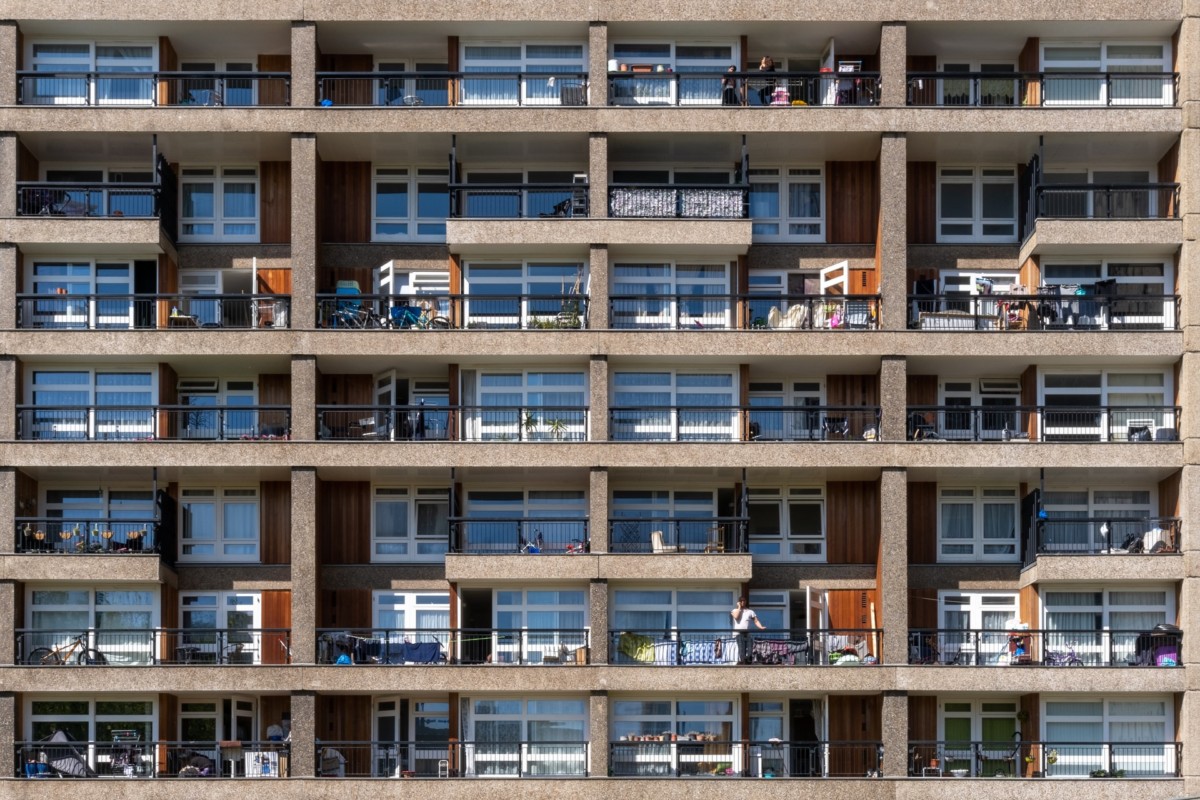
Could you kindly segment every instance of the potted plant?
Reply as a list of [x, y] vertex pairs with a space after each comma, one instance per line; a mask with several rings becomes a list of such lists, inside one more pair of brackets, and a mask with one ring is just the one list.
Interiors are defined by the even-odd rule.
[[555, 440], [562, 440], [567, 429], [568, 425], [566, 421], [558, 418], [547, 421], [547, 428]]

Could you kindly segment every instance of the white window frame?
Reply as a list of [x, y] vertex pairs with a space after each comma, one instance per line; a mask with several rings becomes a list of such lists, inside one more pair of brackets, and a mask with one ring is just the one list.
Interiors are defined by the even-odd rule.
[[[525, 663], [549, 663], [546, 658], [552, 656], [557, 664], [562, 655], [588, 645], [589, 628], [588, 615], [590, 604], [587, 587], [562, 585], [530, 588], [497, 589], [493, 591], [493, 660], [499, 663], [517, 663], [522, 655]], [[551, 615], [559, 623], [549, 628], [538, 624], [531, 617], [537, 614]], [[561, 625], [562, 615], [577, 614], [581, 622], [578, 628]], [[578, 602], [569, 603], [563, 599], [567, 593], [578, 594]], [[512, 618], [502, 622], [502, 615], [508, 615]]]
[[[642, 39], [625, 37], [612, 41], [609, 47], [609, 59], [625, 63], [629, 70], [621, 76], [621, 84], [629, 83], [634, 91], [630, 94], [619, 93], [610, 100], [615, 105], [685, 105], [708, 106], [721, 104], [721, 91], [719, 73], [724, 73], [731, 65], [736, 66], [741, 63], [740, 45], [736, 39]], [[638, 81], [635, 77], [635, 68], [648, 67], [656, 73], [662, 69], [674, 73], [702, 72], [712, 74], [712, 77], [687, 82], [680, 94], [676, 80], [669, 75]], [[634, 48], [648, 45], [668, 48], [661, 61], [651, 56], [628, 55], [631, 51], [617, 53], [620, 48]], [[729, 48], [728, 53], [709, 58], [693, 57], [679, 53], [680, 49], [689, 47], [708, 48]], [[651, 63], [629, 63], [630, 58], [651, 59]]]
[[[938, 176], [936, 194], [937, 216], [937, 243], [1012, 243], [1018, 241], [1019, 232], [1018, 181], [1016, 167], [1004, 165], [982, 165], [978, 166], [938, 164]], [[943, 208], [943, 187], [950, 185], [968, 185], [972, 188], [971, 216], [946, 217], [949, 210]], [[983, 217], [985, 187], [1008, 186], [1011, 192], [1012, 217]], [[959, 227], [970, 226], [970, 232], [945, 232], [949, 226]], [[989, 227], [996, 228], [1007, 225], [1011, 232], [987, 231]]]
[[[632, 329], [718, 328], [730, 329], [734, 320], [730, 288], [731, 268], [729, 262], [681, 259], [658, 262], [619, 262], [613, 264], [610, 295], [613, 300], [637, 303], [637, 308], [622, 308], [619, 304], [615, 306], [610, 327]], [[648, 275], [622, 274], [623, 270], [654, 272]], [[713, 301], [702, 299], [711, 295], [718, 306], [711, 305]], [[630, 294], [621, 293], [624, 287]]]
[[[445, 505], [449, 519], [450, 491], [448, 487], [379, 484], [372, 487], [371, 522], [371, 563], [443, 562], [449, 545], [449, 530], [429, 532], [423, 532], [419, 525], [422, 505]], [[384, 535], [379, 529], [379, 504], [405, 503], [407, 535], [402, 536]]]
[[[505, 370], [492, 368], [477, 370], [463, 370], [464, 397], [475, 397], [475, 408], [468, 407], [463, 413], [467, 439], [474, 441], [545, 441], [585, 439], [587, 434], [586, 410], [589, 396], [589, 376], [586, 371], [550, 368]], [[570, 403], [559, 406], [537, 402], [533, 398], [556, 394], [577, 396], [578, 400], [573, 411]], [[488, 399], [501, 395], [516, 396], [516, 405], [490, 403]], [[560, 376], [564, 383], [530, 383], [534, 376]], [[519, 382], [508, 385], [499, 384], [487, 385], [490, 379], [507, 379]], [[557, 422], [566, 422], [561, 433], [551, 428]], [[489, 413], [493, 408], [504, 413], [498, 415]], [[561, 420], [557, 414], [567, 414], [567, 420]]]
[[[460, 105], [508, 106], [513, 105], [536, 106], [561, 106], [559, 87], [555, 86], [559, 80], [584, 80], [579, 76], [587, 72], [588, 48], [586, 40], [463, 40], [460, 45], [461, 72], [478, 74], [487, 72], [522, 73], [515, 92], [503, 91], [503, 87], [494, 87], [498, 91], [490, 91], [490, 80], [466, 78], [462, 81]], [[580, 48], [578, 62], [566, 63], [572, 57], [560, 58], [540, 57], [529, 53], [531, 47], [561, 47]], [[470, 48], [487, 48], [491, 47], [519, 48], [519, 56], [506, 59], [485, 59], [469, 54]], [[481, 86], [471, 85], [483, 81]]]
[[[1136, 633], [1150, 630], [1153, 626], [1140, 626], [1136, 631], [1127, 625], [1113, 626], [1113, 615], [1125, 613], [1161, 615], [1161, 623], [1173, 624], [1176, 620], [1175, 588], [1167, 584], [1123, 584], [1118, 588], [1093, 584], [1075, 585], [1041, 584], [1038, 588], [1042, 628], [1047, 631], [1056, 629], [1051, 618], [1056, 614], [1092, 614], [1097, 624], [1084, 628], [1069, 627], [1068, 631], [1079, 631], [1078, 636], [1072, 635], [1072, 640], [1083, 637], [1083, 641], [1061, 641], [1061, 637], [1056, 637], [1051, 649], [1064, 650], [1069, 643], [1077, 655], [1085, 664], [1104, 665], [1110, 652], [1115, 662], [1107, 666], [1118, 666], [1135, 660]], [[1099, 594], [1098, 602], [1090, 605], [1054, 605], [1050, 595], [1057, 594]], [[1163, 593], [1162, 604], [1134, 604], [1121, 602], [1121, 595]], [[1121, 636], [1111, 635], [1120, 632]]]
[[[1020, 557], [1019, 525], [1020, 511], [1020, 499], [1018, 487], [997, 485], [943, 485], [938, 488], [938, 562], [1017, 562]], [[1012, 529], [1010, 538], [985, 538], [985, 507], [990, 505], [1004, 505], [1012, 508]], [[972, 509], [971, 538], [947, 536], [948, 522], [944, 508], [948, 505], [970, 505]], [[970, 547], [970, 552], [960, 553], [946, 553], [948, 547]], [[985, 552], [989, 549], [1004, 548], [1010, 552]]]
[[[538, 763], [544, 760], [559, 765], [571, 761], [577, 762], [577, 772], [568, 773], [582, 778], [587, 772], [587, 750], [589, 739], [589, 710], [587, 697], [582, 695], [537, 695], [526, 696], [463, 697], [461, 701], [461, 717], [468, 741], [474, 745], [466, 751], [465, 772], [468, 776], [512, 777], [538, 774]], [[579, 739], [553, 740], [543, 752], [540, 741], [530, 737], [530, 726], [540, 722], [560, 722], [559, 730], [565, 729], [565, 724], [575, 723], [578, 727]], [[520, 733], [517, 741], [479, 740], [478, 725], [487, 722], [520, 722]], [[536, 710], [535, 704], [558, 702], [578, 703], [580, 711], [573, 713], [554, 713]], [[519, 711], [481, 712], [482, 704], [518, 703]], [[581, 745], [577, 753], [563, 751], [560, 746], [568, 743]], [[561, 777], [562, 772], [543, 773]], [[519, 748], [517, 753], [510, 752], [513, 746]]]
[[[754, 532], [752, 525], [749, 534], [749, 551], [755, 558], [772, 561], [798, 561], [824, 563], [826, 559], [827, 527], [825, 485], [811, 486], [761, 487], [757, 485], [750, 490], [749, 505], [776, 506], [780, 530], [773, 534]], [[817, 506], [820, 532], [816, 535], [796, 534], [791, 529], [791, 509], [796, 506]]]
[[[208, 591], [181, 591], [179, 595], [181, 635], [186, 646], [199, 645], [199, 651], [210, 656], [215, 663], [239, 663], [262, 664], [263, 646], [270, 638], [263, 635], [261, 591], [228, 591], [212, 590]], [[189, 614], [194, 612], [211, 612], [214, 616], [215, 626], [193, 626], [184, 624]], [[230, 615], [249, 613], [250, 624], [243, 627], [230, 626]], [[206, 634], [219, 630], [225, 632], [221, 637]]]
[[[419, 775], [437, 774], [438, 762], [449, 758], [449, 737], [438, 739], [418, 738], [418, 720], [431, 719], [445, 721], [445, 730], [449, 730], [450, 704], [446, 698], [406, 698], [396, 695], [376, 697], [373, 706], [373, 734], [376, 743], [372, 775], [376, 777], [400, 777], [404, 770], [413, 770]], [[407, 702], [408, 708], [407, 731], [402, 724], [402, 708]], [[384, 735], [384, 721], [395, 732], [390, 736]]]
[[[1042, 71], [1051, 74], [1045, 81], [1043, 104], [1048, 106], [1059, 105], [1107, 105], [1110, 100], [1108, 93], [1110, 86], [1105, 77], [1105, 73], [1128, 73], [1132, 72], [1165, 73], [1166, 77], [1160, 76], [1161, 90], [1157, 96], [1148, 95], [1142, 98], [1121, 98], [1112, 105], [1131, 106], [1171, 106], [1175, 104], [1174, 83], [1169, 74], [1174, 70], [1171, 40], [1063, 40], [1043, 39], [1040, 44], [1039, 57]], [[1069, 98], [1058, 101], [1054, 96], [1053, 85], [1056, 81], [1071, 84], [1091, 83], [1094, 88], [1094, 99], [1088, 104]], [[1162, 48], [1162, 59], [1123, 59], [1110, 53], [1109, 47], [1149, 46]], [[1098, 48], [1098, 58], [1065, 59], [1051, 62], [1047, 60], [1047, 51], [1054, 48], [1074, 48], [1081, 50], [1089, 47]], [[1079, 78], [1053, 75], [1062, 72], [1081, 73]], [[1151, 69], [1137, 69], [1144, 66]]]
[[[135, 258], [107, 258], [103, 259], [34, 257], [29, 260], [25, 281], [26, 291], [45, 298], [46, 314], [40, 311], [42, 304], [36, 299], [25, 309], [31, 312], [31, 318], [21, 321], [24, 327], [79, 327], [113, 329], [129, 329], [134, 327], [135, 315], [134, 290]], [[38, 274], [43, 269], [63, 268], [64, 275]], [[102, 296], [109, 287], [122, 289], [111, 297]], [[115, 273], [115, 268], [126, 267], [124, 278]], [[67, 291], [66, 296], [56, 293], [61, 288]], [[102, 271], [114, 271], [113, 275], [101, 275]]]
[[[692, 732], [719, 738], [701, 747], [679, 747], [677, 743], [664, 743], [660, 746], [633, 745], [634, 749], [618, 748], [614, 757], [613, 774], [624, 776], [664, 777], [678, 774], [700, 774], [700, 763], [707, 763], [715, 770], [718, 764], [728, 763], [734, 775], [740, 775], [744, 759], [741, 729], [740, 698], [735, 695], [720, 694], [704, 695], [685, 699], [672, 697], [618, 696], [610, 698], [610, 741], [621, 741], [634, 737], [657, 737], [666, 732], [686, 739]], [[668, 707], [667, 713], [653, 713], [655, 705]], [[720, 713], [720, 706], [728, 707], [726, 712]], [[722, 747], [730, 748], [724, 752], [718, 751]]]
[[[749, 171], [752, 235], [755, 242], [804, 242], [821, 243], [825, 241], [826, 229], [826, 194], [825, 175], [823, 165], [809, 166], [752, 166]], [[816, 186], [818, 214], [814, 216], [791, 213], [790, 189], [792, 185]], [[754, 214], [755, 185], [760, 186], [774, 185], [776, 193], [776, 202], [780, 213], [776, 216], [758, 216]], [[808, 230], [792, 230], [795, 228], [807, 228]]]
[[[159, 57], [158, 43], [155, 39], [140, 40], [35, 39], [27, 42], [25, 49], [25, 63], [34, 72], [43, 64], [55, 67], [49, 71], [111, 74], [127, 72], [131, 75], [144, 74], [144, 98], [105, 98], [98, 83], [111, 79], [103, 77], [49, 79], [35, 78], [35, 87], [29, 86], [22, 104], [32, 105], [153, 106], [157, 86], [154, 74], [158, 71]], [[96, 52], [103, 47], [150, 47], [149, 59], [131, 59], [134, 69], [114, 71], [112, 66], [101, 63], [104, 59]], [[40, 46], [85, 46], [89, 49], [86, 57], [78, 54], [73, 57], [38, 56], [35, 51]], [[59, 93], [38, 91], [43, 83], [52, 83], [62, 90], [80, 80], [84, 81], [82, 94], [74, 92]], [[121, 78], [118, 87], [127, 83]], [[64, 70], [56, 65], [69, 68]]]
[[[252, 107], [258, 104], [259, 81], [255, 79], [228, 77], [214, 79], [202, 78], [184, 78], [185, 89], [188, 93], [191, 102], [203, 105], [212, 105], [242, 107]], [[242, 72], [253, 73], [258, 71], [257, 58], [241, 59], [201, 58], [180, 59], [179, 72], [200, 72], [231, 73]], [[249, 101], [242, 103], [232, 103], [227, 81], [248, 81]], [[238, 87], [232, 91], [244, 91]]]
[[[179, 190], [179, 241], [183, 243], [194, 242], [259, 243], [261, 231], [262, 196], [261, 175], [258, 165], [189, 165], [180, 165]], [[234, 216], [225, 210], [226, 186], [251, 185], [253, 189], [254, 214], [249, 217]], [[213, 212], [211, 216], [186, 216], [185, 187], [211, 185]], [[247, 232], [226, 232], [226, 227], [247, 227], [253, 229]], [[208, 225], [212, 230], [189, 230], [189, 226], [203, 227]]]
[[[160, 623], [159, 586], [138, 584], [81, 586], [69, 584], [32, 584], [25, 587], [25, 626], [28, 631], [48, 631], [26, 633], [19, 645], [18, 656], [24, 661], [34, 649], [42, 647], [56, 648], [69, 644], [70, 637], [62, 634], [87, 633], [86, 646], [100, 651], [109, 666], [148, 665], [154, 662], [154, 634]], [[107, 629], [100, 624], [100, 614], [146, 614], [146, 625], [138, 628], [116, 628], [122, 633], [115, 642], [102, 636]], [[87, 614], [88, 624], [66, 629], [39, 625], [36, 616], [43, 613], [56, 614]], [[87, 603], [36, 603], [39, 593], [87, 593]], [[100, 593], [111, 594], [116, 598], [133, 594], [146, 596], [146, 603], [99, 603]], [[136, 637], [135, 632], [145, 632], [144, 638]], [[83, 653], [77, 651], [72, 658]]]
[[[1008, 634], [1012, 623], [1019, 618], [1019, 598], [1017, 592], [989, 591], [940, 590], [938, 594], [938, 629], [941, 633], [938, 639], [939, 661], [948, 664], [961, 663], [983, 665], [1007, 664], [1009, 659]], [[951, 623], [951, 615], [963, 615], [965, 625]], [[996, 613], [1003, 616], [999, 625], [995, 625]], [[970, 631], [984, 631], [977, 639]], [[984, 624], [990, 617], [992, 625]]]
[[[1040, 719], [1042, 730], [1039, 739], [1043, 744], [1044, 752], [1058, 750], [1058, 758], [1046, 777], [1053, 778], [1086, 778], [1093, 769], [1107, 768], [1113, 735], [1112, 727], [1125, 722], [1161, 723], [1164, 731], [1162, 746], [1161, 770], [1149, 774], [1158, 777], [1174, 777], [1178, 766], [1175, 762], [1175, 742], [1176, 728], [1173, 697], [1168, 695], [1132, 694], [1122, 693], [1114, 697], [1042, 694]], [[1050, 733], [1050, 726], [1056, 723], [1090, 724], [1096, 726], [1098, 759], [1081, 752], [1079, 747], [1055, 747], [1056, 737]], [[1159, 716], [1124, 717], [1117, 712], [1123, 704], [1133, 704], [1155, 702], [1162, 704], [1163, 714]], [[1114, 768], [1121, 768], [1119, 755], [1113, 754], [1112, 759]], [[1088, 706], [1099, 706], [1099, 714], [1090, 713]], [[1077, 735], [1067, 737], [1077, 744], [1081, 738]], [[1069, 712], [1074, 710], [1079, 713], [1051, 713], [1055, 711]]]
[[[567, 311], [568, 303], [576, 302], [576, 314], [582, 326], [583, 315], [578, 302], [565, 298], [577, 282], [579, 295], [589, 294], [587, 263], [568, 259], [552, 260], [490, 261], [471, 261], [463, 264], [464, 313], [466, 327], [492, 327], [522, 329], [537, 326], [536, 322], [552, 322]], [[482, 310], [498, 300], [506, 307], [516, 310], [516, 315], [505, 313], [492, 314]], [[490, 293], [474, 294], [482, 284], [495, 288], [510, 287], [505, 294], [489, 298]], [[539, 299], [539, 295], [550, 295], [544, 299]], [[493, 270], [498, 274], [486, 274]]]
[[[371, 242], [444, 242], [446, 237], [446, 216], [430, 217], [420, 215], [421, 186], [432, 186], [438, 189], [441, 196], [448, 197], [449, 169], [417, 165], [376, 165], [373, 170], [371, 199], [372, 203]], [[380, 209], [379, 195], [380, 187], [389, 184], [404, 185], [407, 208], [407, 214], [402, 216], [385, 216]]]
[[[1052, 415], [1055, 409], [1047, 407], [1046, 395], [1061, 396], [1074, 395], [1082, 397], [1096, 397], [1099, 401], [1096, 409], [1097, 427], [1085, 431], [1082, 426], [1069, 426], [1076, 433], [1095, 436], [1094, 441], [1110, 441], [1109, 435], [1110, 425], [1108, 407], [1113, 405], [1111, 395], [1120, 395], [1128, 392], [1138, 394], [1153, 394], [1160, 388], [1156, 386], [1109, 386], [1112, 376], [1127, 375], [1162, 375], [1161, 402], [1147, 407], [1145, 413], [1137, 412], [1137, 406], [1125, 406], [1126, 412], [1132, 418], [1136, 414], [1138, 423], [1144, 421], [1151, 427], [1176, 428], [1178, 423], [1172, 412], [1160, 410], [1174, 406], [1175, 398], [1172, 372], [1168, 369], [1157, 369], [1149, 365], [1146, 369], [1121, 368], [1115, 369], [1047, 368], [1038, 370], [1037, 403]], [[1052, 375], [1057, 376], [1086, 375], [1099, 377], [1099, 386], [1089, 387], [1064, 387], [1046, 388], [1046, 378]], [[1046, 437], [1050, 438], [1061, 432], [1054, 429], [1052, 418], [1042, 427]], [[1124, 440], [1127, 433], [1113, 428], [1114, 435], [1111, 440]]]
[[[178, 503], [180, 519], [179, 528], [179, 562], [205, 563], [220, 562], [259, 563], [261, 555], [261, 494], [258, 486], [237, 486], [181, 485]], [[212, 539], [202, 539], [188, 536], [185, 511], [190, 502], [204, 504], [211, 503], [214, 507], [213, 520], [214, 530]], [[255, 512], [252, 517], [253, 537], [236, 536], [226, 530], [225, 507], [236, 505], [253, 505]], [[211, 552], [189, 552], [188, 548], [211, 548]], [[238, 553], [231, 548], [252, 548], [252, 552]]]
[[[623, 441], [649, 440], [653, 441], [726, 440], [735, 441], [740, 438], [738, 401], [739, 375], [734, 371], [723, 371], [715, 365], [712, 369], [702, 372], [690, 370], [622, 370], [614, 372], [610, 390], [610, 402], [612, 407], [642, 412], [642, 420], [623, 423], [629, 430], [629, 437], [612, 436], [612, 440]], [[704, 417], [712, 420], [712, 425], [700, 420], [687, 424], [677, 424], [679, 410], [689, 407], [685, 400], [689, 395], [725, 394], [728, 399], [726, 406], [715, 404], [703, 412]], [[728, 384], [709, 386], [679, 384], [691, 377], [728, 379]], [[667, 379], [665, 383], [656, 384], [636, 383], [621, 383], [626, 376], [656, 376]], [[666, 395], [667, 403], [655, 403], [637, 399], [640, 395], [650, 399], [655, 395]]]
[[[25, 432], [25, 438], [36, 438], [43, 425], [52, 424], [54, 433], [50, 438], [57, 438], [58, 433], [69, 434], [62, 438], [94, 440], [113, 439], [133, 440], [154, 438], [157, 430], [156, 408], [158, 395], [158, 370], [118, 365], [92, 368], [83, 366], [75, 368], [67, 364], [29, 364], [26, 373], [26, 404], [37, 407], [37, 393], [65, 391], [88, 395], [80, 407], [90, 408], [85, 420], [74, 419], [49, 423], [38, 421], [39, 411], [35, 408], [30, 415], [30, 423], [34, 430]], [[144, 419], [123, 415], [136, 413], [128, 410], [115, 412], [121, 415], [114, 422], [103, 404], [98, 403], [98, 397], [107, 394], [121, 394], [120, 388], [128, 388], [149, 396]], [[149, 378], [148, 384], [141, 386], [105, 388], [96, 383], [99, 375], [140, 375]], [[86, 384], [40, 384], [35, 380], [40, 373], [56, 374], [79, 373], [89, 376]], [[60, 410], [71, 408], [69, 403], [50, 407]]]
[[[35, 693], [24, 695], [22, 705], [23, 732], [26, 741], [33, 741], [40, 733], [73, 723], [83, 723], [87, 729], [85, 739], [74, 741], [71, 745], [93, 770], [102, 775], [112, 775], [114, 771], [112, 761], [117, 750], [123, 749], [121, 744], [112, 742], [112, 738], [101, 739], [100, 730], [138, 730], [139, 736], [136, 746], [141, 753], [134, 767], [137, 773], [146, 776], [155, 774], [155, 744], [159, 739], [158, 731], [159, 695], [148, 693], [139, 695], [126, 693], [93, 695]], [[66, 715], [59, 711], [35, 715], [34, 708], [37, 703], [66, 703], [87, 703], [88, 712], [77, 715]], [[119, 704], [131, 702], [149, 704], [149, 713], [121, 715], [102, 713], [97, 706], [101, 704]], [[44, 725], [41, 731], [34, 732], [37, 725]]]
[[[946, 96], [965, 82], [967, 106], [982, 104], [982, 97], [987, 95], [985, 83], [990, 82], [1001, 82], [1007, 84], [1008, 96], [1012, 99], [1007, 103], [989, 103], [984, 107], [1004, 107], [1021, 104], [1020, 84], [1016, 75], [1008, 75], [1018, 72], [1016, 62], [1002, 58], [986, 58], [970, 57], [962, 58], [944, 57], [939, 60], [938, 71], [946, 75], [938, 80], [937, 93], [937, 104], [942, 106], [963, 107], [963, 103], [946, 103]], [[977, 80], [969, 77], [955, 78], [950, 76], [958, 72], [995, 74], [995, 78], [990, 77]]]
[[[750, 381], [748, 396], [750, 408], [751, 436], [757, 440], [779, 440], [790, 441], [822, 438], [821, 412], [817, 409], [825, 404], [825, 385], [823, 377], [808, 380], [798, 379], [783, 381]], [[769, 422], [772, 414], [776, 414], [779, 421], [778, 427], [767, 427], [762, 423]], [[757, 433], [752, 427], [757, 424]]]
[[[1014, 737], [999, 741], [985, 740], [984, 725], [987, 720], [1010, 721], [1015, 732], [1020, 730], [1018, 717], [1020, 702], [1018, 697], [997, 696], [984, 699], [962, 698], [939, 698], [937, 717], [937, 726], [940, 740], [947, 743], [943, 751], [938, 754], [943, 762], [942, 769], [960, 768], [964, 762], [971, 777], [997, 777], [1004, 775], [1019, 777], [1023, 763], [1018, 759], [1010, 759], [1014, 742]], [[947, 720], [969, 720], [970, 737], [967, 743], [957, 738], [952, 740], [946, 730]], [[969, 743], [983, 743], [982, 759], [973, 749], [965, 747]], [[998, 765], [1004, 763], [1002, 772], [986, 765], [989, 760]]]

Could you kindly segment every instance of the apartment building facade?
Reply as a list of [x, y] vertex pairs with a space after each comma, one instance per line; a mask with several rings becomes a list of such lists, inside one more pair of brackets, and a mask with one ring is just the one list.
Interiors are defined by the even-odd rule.
[[[1189, 519], [1200, 507], [1193, 439], [1195, 247], [1200, 16], [1191, 2], [976, 6], [589, 2], [426, 5], [281, 1], [63, 8], [10, 0], [0, 28], [0, 512], [0, 778], [15, 796], [34, 796], [51, 777], [103, 782], [123, 797], [363, 794], [714, 795], [912, 797], [989, 793], [1183, 796], [1200, 792], [1191, 625], [1199, 601]], [[743, 596], [763, 627], [729, 615]]]

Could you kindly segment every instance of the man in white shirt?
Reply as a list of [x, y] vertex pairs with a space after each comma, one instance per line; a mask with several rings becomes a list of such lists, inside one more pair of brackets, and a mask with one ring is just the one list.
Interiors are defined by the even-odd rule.
[[748, 607], [747, 597], [742, 596], [738, 599], [736, 607], [730, 612], [733, 620], [733, 631], [738, 632], [739, 658], [744, 663], [749, 663], [751, 654], [749, 630], [752, 622], [760, 630], [765, 630], [765, 626], [761, 622], [754, 611]]

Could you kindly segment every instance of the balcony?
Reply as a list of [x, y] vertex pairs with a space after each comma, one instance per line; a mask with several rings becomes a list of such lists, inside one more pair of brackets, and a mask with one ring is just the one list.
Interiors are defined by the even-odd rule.
[[1035, 218], [1125, 220], [1180, 219], [1179, 183], [1112, 184], [1108, 185], [1084, 183], [1074, 184], [1055, 184], [1039, 183], [1032, 188], [1033, 196], [1028, 213]]
[[747, 538], [749, 520], [741, 517], [682, 518], [665, 516], [646, 518], [618, 518], [609, 520], [609, 552], [616, 554], [699, 554], [748, 553]]
[[1182, 633], [1177, 628], [1168, 631], [1070, 630], [988, 630], [937, 629], [911, 630], [909, 636], [909, 664], [918, 665], [1088, 667], [1177, 666], [1181, 663]]
[[290, 105], [290, 72], [211, 72], [177, 71], [165, 72], [17, 71], [17, 104], [24, 105], [130, 107], [274, 107]]
[[544, 330], [579, 330], [587, 327], [588, 295], [576, 293], [531, 294], [424, 295], [408, 298], [395, 295], [317, 294], [317, 322], [319, 328], [339, 330], [397, 330], [420, 331], [457, 329]]
[[642, 666], [747, 665], [798, 666], [875, 663], [881, 652], [883, 631], [879, 629], [830, 629], [771, 632], [752, 631], [740, 632], [725, 628], [717, 630], [626, 630], [609, 633], [610, 664]]
[[[60, 732], [45, 740], [15, 742], [16, 777], [37, 778], [67, 777], [74, 778], [245, 778], [251, 776], [262, 778], [289, 777], [289, 745], [279, 741], [247, 741], [199, 742], [141, 741], [136, 732], [114, 731], [114, 738], [104, 741], [82, 741], [70, 739]], [[133, 733], [130, 738], [116, 738], [118, 734]]]
[[797, 109], [810, 106], [874, 106], [879, 104], [880, 73], [876, 72], [833, 73], [829, 72], [771, 72], [767, 78], [763, 72], [674, 72], [649, 65], [634, 65], [631, 70], [608, 73], [610, 106], [687, 107], [735, 106]]
[[485, 183], [450, 184], [450, 217], [456, 219], [509, 219], [586, 218], [590, 216], [590, 204], [586, 175], [580, 174], [575, 182], [561, 184], [547, 183], [525, 184]]
[[1172, 331], [1179, 330], [1181, 299], [1179, 295], [1120, 295], [1083, 290], [1078, 286], [1055, 286], [1041, 287], [1037, 294], [998, 294], [977, 296], [962, 294], [926, 294], [909, 296], [909, 328], [924, 331], [1006, 331], [1021, 332]]
[[908, 436], [909, 441], [1008, 442], [1032, 441], [1085, 443], [1090, 442], [1154, 443], [1177, 442], [1182, 408], [1177, 406], [1025, 406], [998, 403], [984, 406], [908, 406], [909, 423]]
[[611, 185], [608, 194], [608, 215], [613, 218], [743, 219], [749, 219], [749, 187], [744, 185], [716, 184], [652, 184], [648, 185]]
[[412, 107], [429, 106], [513, 107], [586, 106], [588, 101], [588, 76], [586, 72], [413, 72], [380, 71], [376, 72], [317, 72], [317, 103], [322, 106]]
[[290, 630], [271, 628], [203, 629], [159, 629], [56, 630], [34, 629], [15, 630], [16, 664], [34, 666], [78, 665], [128, 666], [175, 665], [176, 666], [290, 664]]
[[16, 518], [15, 552], [28, 554], [61, 555], [156, 555], [160, 552], [159, 521], [154, 519], [99, 518], [95, 519], [31, 518]]
[[653, 407], [616, 407], [609, 410], [610, 440], [622, 442], [719, 442], [742, 441], [810, 441], [877, 442], [881, 411], [879, 407], [808, 406], [796, 409], [725, 406], [657, 406]]
[[576, 443], [588, 441], [588, 408], [575, 406], [500, 407], [496, 406], [317, 406], [318, 441], [434, 441]]
[[353, 665], [476, 665], [487, 664], [510, 665], [583, 665], [589, 663], [590, 629], [556, 629], [423, 628], [415, 629], [318, 629], [317, 664], [337, 664], [342, 655], [348, 656]]
[[785, 741], [774, 739], [759, 742], [723, 741], [712, 735], [695, 732], [621, 736], [619, 741], [609, 743], [610, 767], [613, 778], [749, 777], [776, 778], [858, 778], [879, 774], [884, 747], [879, 741]]
[[1028, 72], [1012, 73], [956, 72], [909, 72], [907, 76], [907, 102], [909, 106], [1009, 108], [1026, 107], [1174, 107], [1178, 94], [1179, 73], [1109, 72], [1090, 73], [1068, 72]]
[[86, 330], [146, 330], [283, 329], [289, 327], [290, 297], [275, 295], [206, 295], [202, 297], [159, 294], [113, 295], [63, 293], [59, 294], [17, 294], [17, 327], [23, 329]]
[[610, 324], [613, 329], [657, 330], [877, 330], [881, 300], [880, 295], [779, 295], [653, 294], [649, 295], [622, 295], [610, 297]]
[[1118, 778], [1169, 778], [1182, 776], [1182, 743], [1177, 741], [1161, 742], [1117, 742], [1023, 741], [1019, 739], [1000, 741], [909, 741], [910, 775], [917, 777], [958, 777], [991, 778], [997, 777], [1060, 778], [1113, 777]]
[[17, 214], [21, 216], [35, 215], [61, 217], [115, 218], [159, 218], [161, 211], [161, 185], [154, 183], [121, 183], [75, 184], [59, 182], [17, 182]]
[[587, 519], [541, 517], [525, 519], [467, 517], [450, 519], [450, 552], [471, 555], [512, 555], [517, 554], [550, 555], [581, 555], [591, 551]]
[[63, 407], [22, 405], [17, 407], [17, 439], [28, 441], [191, 441], [204, 440], [227, 441], [275, 441], [289, 439], [291, 427], [291, 409], [285, 406], [75, 406]]
[[1031, 532], [1033, 540], [1026, 551], [1030, 559], [1043, 556], [1115, 555], [1122, 554], [1182, 554], [1181, 532], [1182, 519], [1173, 517], [1123, 518], [1085, 518], [1055, 518], [1039, 519]]
[[580, 778], [588, 777], [589, 743], [579, 741], [490, 741], [484, 742], [451, 740], [447, 742], [322, 741], [316, 750], [317, 777], [338, 778], [394, 777], [443, 777], [466, 778], [488, 777], [529, 778], [535, 777]]

